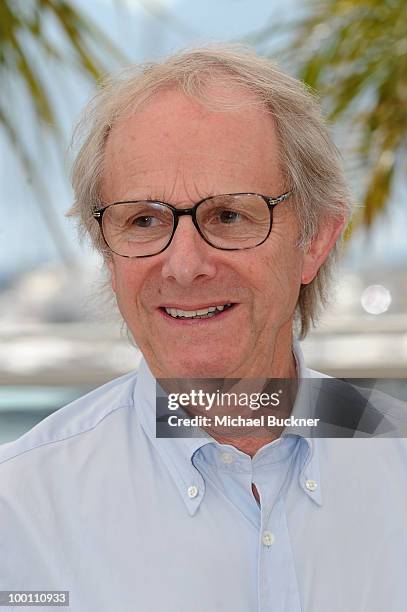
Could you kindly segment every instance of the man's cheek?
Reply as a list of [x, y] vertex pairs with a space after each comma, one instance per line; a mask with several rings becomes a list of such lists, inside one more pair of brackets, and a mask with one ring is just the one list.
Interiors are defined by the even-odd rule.
[[282, 263], [284, 264], [275, 265], [270, 275], [266, 286], [270, 304], [275, 304], [276, 310], [282, 311], [287, 315], [291, 314], [296, 305], [301, 283], [301, 270], [298, 260]]
[[112, 261], [108, 260], [107, 262], [106, 260], [106, 265], [109, 271], [110, 277], [110, 283], [113, 291], [115, 294], [117, 290], [116, 285], [116, 278], [115, 267]]
[[133, 286], [136, 279], [134, 262], [123, 258], [118, 259], [117, 255], [113, 260], [107, 264], [110, 271], [112, 289], [117, 294], [123, 294]]
[[126, 265], [116, 266], [114, 273], [114, 282], [116, 289], [116, 293], [121, 295], [123, 298], [127, 299], [137, 291], [137, 276], [133, 268], [129, 266], [125, 264]]

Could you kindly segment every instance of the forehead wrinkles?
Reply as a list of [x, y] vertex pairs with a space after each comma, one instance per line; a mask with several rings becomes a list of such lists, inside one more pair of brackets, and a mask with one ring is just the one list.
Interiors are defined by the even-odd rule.
[[212, 180], [203, 172], [191, 173], [180, 164], [176, 168], [173, 179], [161, 185], [151, 185], [148, 187], [149, 193], [148, 198], [160, 200], [176, 205], [192, 205], [199, 201], [218, 193], [218, 190], [212, 186]]
[[[135, 199], [142, 199], [146, 198], [160, 200], [175, 204], [194, 203], [214, 194], [248, 191], [267, 190], [266, 185], [259, 186], [256, 168], [249, 172], [245, 171], [246, 167], [246, 162], [239, 159], [231, 159], [218, 155], [214, 152], [209, 154], [188, 158], [183, 155], [173, 156], [167, 163], [165, 159], [152, 160], [150, 156], [136, 155], [125, 159], [121, 158], [119, 163], [107, 163], [102, 190], [106, 200]], [[269, 168], [273, 172], [273, 163]], [[139, 163], [140, 158], [144, 158], [143, 162]]]
[[[114, 187], [114, 200], [129, 199], [149, 199], [158, 200], [173, 204], [186, 204], [195, 203], [207, 197], [222, 193], [229, 193], [236, 190], [234, 186], [239, 173], [226, 168], [222, 172], [222, 181], [217, 180], [211, 172], [199, 166], [193, 170], [180, 163], [173, 163], [170, 172], [168, 166], [156, 167], [147, 170], [143, 170], [131, 164], [126, 172], [126, 163], [120, 167], [126, 179], [120, 182], [121, 191]], [[105, 174], [104, 187], [107, 188], [109, 168]], [[111, 175], [116, 181], [118, 177], [114, 175], [113, 169], [109, 169]], [[106, 188], [101, 190], [106, 193]]]

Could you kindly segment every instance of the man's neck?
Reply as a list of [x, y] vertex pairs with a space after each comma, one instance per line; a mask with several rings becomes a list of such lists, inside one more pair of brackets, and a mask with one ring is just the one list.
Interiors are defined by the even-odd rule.
[[[284, 426], [262, 429], [261, 432], [255, 430], [251, 435], [250, 431], [243, 436], [235, 437], [232, 435], [219, 433], [219, 431], [213, 430], [208, 430], [208, 432], [218, 443], [231, 445], [252, 457], [264, 446], [279, 438], [284, 430]], [[289, 357], [283, 367], [281, 363], [272, 368], [272, 378], [281, 378], [295, 380], [295, 385], [289, 385], [290, 393], [291, 397], [287, 398], [287, 401], [278, 410], [268, 409], [268, 414], [278, 416], [278, 418], [287, 418], [290, 416], [297, 392], [298, 382], [298, 375], [295, 357], [291, 350]]]

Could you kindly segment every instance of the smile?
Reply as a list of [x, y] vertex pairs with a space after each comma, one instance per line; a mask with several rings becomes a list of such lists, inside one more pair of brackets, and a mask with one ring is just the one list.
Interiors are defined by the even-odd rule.
[[194, 310], [185, 310], [177, 308], [169, 307], [164, 307], [162, 308], [167, 314], [173, 318], [178, 319], [201, 319], [210, 318], [218, 315], [225, 310], [229, 309], [233, 305], [230, 303], [227, 304], [214, 306], [209, 306], [205, 308]]

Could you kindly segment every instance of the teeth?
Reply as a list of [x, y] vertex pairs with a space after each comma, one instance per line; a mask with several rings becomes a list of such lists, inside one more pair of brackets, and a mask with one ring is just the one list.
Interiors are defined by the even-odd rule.
[[186, 318], [205, 317], [209, 317], [213, 316], [218, 311], [223, 311], [225, 307], [230, 307], [232, 304], [224, 304], [226, 305], [213, 306], [203, 309], [192, 311], [186, 311], [179, 309], [173, 308], [169, 308], [165, 307], [165, 311], [171, 316], [175, 318], [181, 317]]
[[175, 312], [177, 313], [177, 316], [188, 317], [196, 316], [198, 313], [198, 311], [187, 311], [176, 309], [175, 308]]

